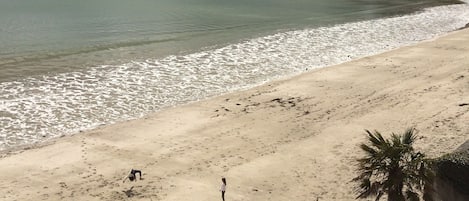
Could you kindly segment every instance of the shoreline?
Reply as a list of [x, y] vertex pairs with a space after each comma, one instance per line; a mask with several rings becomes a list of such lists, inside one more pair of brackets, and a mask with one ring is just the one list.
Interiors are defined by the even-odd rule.
[[[399, 49], [424, 43], [436, 40], [440, 38], [445, 37], [459, 31], [469, 28], [469, 23], [464, 26], [436, 37], [420, 41], [416, 43], [406, 45], [395, 48], [379, 53], [355, 59], [341, 63], [333, 65], [316, 68], [302, 72], [302, 73], [284, 76], [271, 80], [260, 85], [256, 85], [245, 89], [239, 89], [234, 91], [212, 96], [207, 97], [200, 100], [191, 101], [189, 102], [177, 105], [173, 105], [164, 107], [157, 111], [149, 113], [141, 117], [129, 119], [121, 120], [108, 124], [102, 124], [97, 126], [71, 133], [67, 134], [63, 134], [57, 137], [51, 138], [44, 141], [41, 141], [30, 144], [25, 144], [5, 149], [0, 151], [0, 159], [6, 157], [20, 153], [27, 150], [40, 148], [46, 146], [53, 144], [62, 139], [71, 137], [103, 128], [115, 124], [119, 124], [127, 122], [146, 118], [153, 115], [165, 110], [186, 105], [193, 104], [197, 102], [206, 101], [218, 97], [241, 92], [249, 90], [274, 82], [291, 79], [301, 75], [311, 73], [324, 68], [327, 68], [345, 64], [351, 62], [358, 60], [383, 54], [388, 52], [395, 51]], [[463, 4], [467, 2], [456, 0], [456, 2], [461, 2], [452, 4]]]
[[[315, 200], [354, 200], [353, 185], [350, 181], [354, 174], [354, 160], [361, 154], [358, 146], [364, 139], [364, 129], [378, 130], [387, 135], [392, 132], [399, 133], [414, 125], [420, 133], [417, 148], [434, 157], [450, 152], [466, 140], [469, 133], [469, 125], [464, 123], [469, 117], [468, 106], [458, 106], [463, 103], [469, 103], [467, 87], [469, 72], [467, 53], [469, 49], [462, 41], [469, 41], [469, 28], [449, 33], [437, 38], [329, 67], [312, 70], [299, 75], [269, 82], [260, 86], [174, 107], [170, 107], [137, 120], [130, 120], [53, 140], [36, 148], [24, 149], [0, 158], [0, 169], [4, 179], [0, 183], [3, 199], [12, 200], [185, 200], [219, 200], [218, 189], [221, 176], [227, 177], [227, 200]], [[130, 168], [142, 169], [145, 179], [134, 183], [122, 183], [122, 179]]]
[[[1, 83], [0, 88], [5, 89], [1, 95], [4, 101], [2, 124], [0, 128], [3, 138], [0, 148], [6, 149], [26, 142], [30, 143], [90, 129], [92, 127], [138, 118], [153, 111], [175, 104], [187, 102], [233, 91], [243, 90], [280, 77], [288, 77], [302, 73], [307, 69], [334, 65], [354, 59], [379, 53], [402, 46], [409, 45], [441, 35], [465, 25], [467, 14], [467, 5], [455, 5], [430, 8], [416, 14], [403, 16], [327, 26], [310, 29], [287, 31], [248, 40], [191, 54], [187, 54], [152, 60], [91, 68], [87, 71], [79, 71], [40, 77], [32, 77], [16, 82]], [[101, 88], [96, 91], [95, 86]]]

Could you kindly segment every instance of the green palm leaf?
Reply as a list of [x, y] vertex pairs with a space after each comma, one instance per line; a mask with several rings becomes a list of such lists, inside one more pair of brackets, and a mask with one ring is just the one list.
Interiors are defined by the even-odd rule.
[[386, 193], [389, 201], [416, 201], [420, 199], [418, 192], [422, 192], [426, 183], [432, 180], [431, 171], [427, 169], [428, 165], [425, 165], [429, 162], [425, 159], [425, 155], [419, 152], [415, 152], [412, 146], [416, 139], [415, 129], [411, 128], [406, 130], [402, 135], [390, 134], [390, 139], [385, 139], [381, 133], [377, 131], [372, 132], [366, 129], [367, 139], [367, 143], [362, 143], [360, 147], [366, 155], [363, 158], [357, 159], [359, 175], [352, 180], [358, 183], [356, 191], [358, 195], [356, 199], [374, 197], [378, 200]]

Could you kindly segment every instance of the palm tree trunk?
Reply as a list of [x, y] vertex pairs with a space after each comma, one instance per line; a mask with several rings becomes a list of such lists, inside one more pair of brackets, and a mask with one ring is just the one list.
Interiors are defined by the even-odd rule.
[[399, 184], [395, 186], [395, 188], [390, 189], [388, 192], [388, 201], [405, 201], [405, 198], [402, 192], [403, 186], [403, 184]]
[[391, 183], [394, 185], [391, 185], [388, 191], [388, 201], [405, 201], [405, 198], [402, 191], [404, 186], [403, 181], [404, 177], [403, 179], [404, 173], [403, 175], [402, 168], [397, 164], [395, 164], [391, 170], [389, 175], [391, 178], [390, 177]]

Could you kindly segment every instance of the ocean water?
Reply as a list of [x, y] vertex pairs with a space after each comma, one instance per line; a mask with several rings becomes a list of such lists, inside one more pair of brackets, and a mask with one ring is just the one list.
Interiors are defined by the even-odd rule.
[[468, 4], [442, 5], [438, 1], [388, 0], [153, 0], [125, 1], [121, 0], [6, 0], [0, 2], [0, 150], [26, 145], [116, 122], [140, 117], [163, 108], [173, 106], [259, 85], [268, 81], [301, 73], [307, 70], [324, 67], [375, 54], [435, 37], [462, 27], [469, 22], [469, 8]]

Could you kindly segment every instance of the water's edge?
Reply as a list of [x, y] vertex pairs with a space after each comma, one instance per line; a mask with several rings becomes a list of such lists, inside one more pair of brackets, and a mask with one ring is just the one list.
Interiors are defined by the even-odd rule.
[[[300, 74], [293, 75], [281, 77], [277, 79], [266, 82], [261, 85], [255, 86], [251, 88], [233, 91], [224, 94], [220, 94], [213, 96], [200, 100], [189, 102], [183, 104], [168, 106], [159, 110], [145, 115], [139, 118], [129, 119], [124, 120], [109, 124], [101, 125], [87, 129], [81, 130], [78, 132], [67, 135], [64, 134], [58, 137], [52, 138], [42, 141], [37, 142], [30, 144], [26, 144], [20, 145], [6, 149], [0, 151], [0, 158], [4, 158], [13, 155], [18, 154], [24, 151], [32, 149], [36, 149], [47, 146], [51, 145], [65, 139], [74, 137], [74, 136], [101, 129], [111, 125], [126, 122], [147, 118], [165, 110], [168, 110], [175, 107], [179, 107], [201, 101], [205, 101], [214, 98], [234, 93], [259, 87], [283, 80], [289, 79], [293, 79], [298, 76], [301, 76], [305, 74], [313, 73], [321, 68], [319, 68], [310, 71], [306, 71]], [[402, 48], [416, 45], [437, 39], [455, 33], [460, 30], [467, 29], [469, 28], [469, 26], [465, 26], [435, 37], [427, 40], [422, 41], [418, 42], [420, 43], [407, 45], [396, 48], [383, 52], [372, 55], [370, 55], [330, 66], [324, 66], [327, 67], [332, 67], [343, 64], [349, 62], [362, 59], [366, 57], [372, 56], [376, 56], [384, 53], [397, 50]]]
[[[141, 118], [159, 111], [234, 92], [251, 88], [280, 79], [286, 79], [314, 69], [335, 65], [368, 56], [374, 55], [442, 36], [463, 27], [469, 20], [468, 12], [459, 13], [468, 7], [447, 6], [426, 9], [426, 11], [410, 15], [337, 25], [330, 27], [290, 31], [253, 39], [219, 48], [183, 55], [168, 56], [162, 59], [149, 59], [117, 65], [109, 65], [96, 67], [88, 71], [30, 78], [24, 80], [0, 84], [0, 88], [7, 93], [0, 96], [4, 100], [0, 106], [0, 112], [5, 112], [4, 116], [0, 116], [0, 136], [5, 141], [0, 144], [1, 153], [11, 153], [21, 150], [29, 149], [49, 144], [60, 138], [112, 124]], [[7, 133], [19, 132], [14, 136]]]

